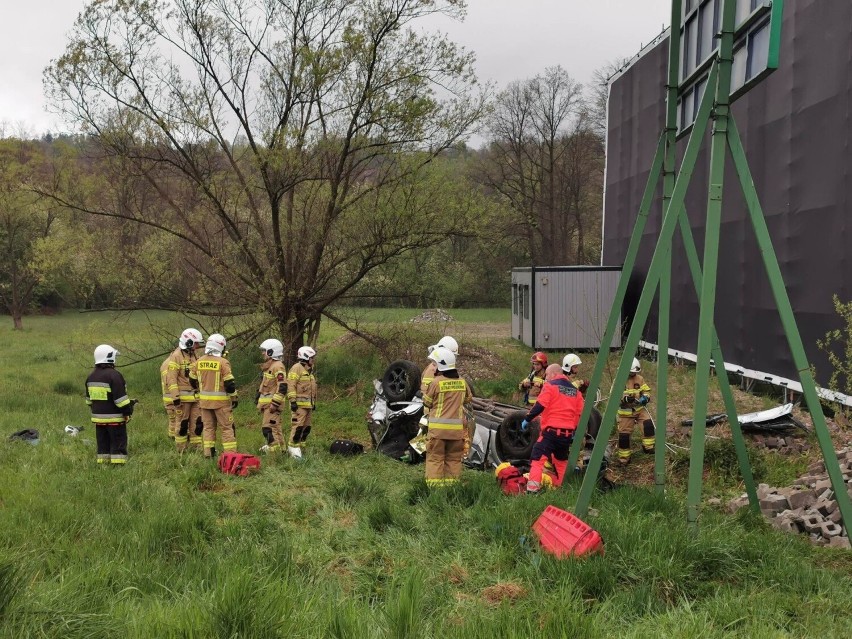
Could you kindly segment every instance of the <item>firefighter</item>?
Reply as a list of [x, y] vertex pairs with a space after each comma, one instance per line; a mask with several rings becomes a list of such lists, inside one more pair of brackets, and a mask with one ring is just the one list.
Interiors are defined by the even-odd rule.
[[222, 447], [223, 451], [236, 451], [237, 444], [232, 410], [238, 406], [238, 397], [235, 380], [229, 362], [224, 356], [226, 340], [222, 334], [213, 334], [208, 337], [205, 347], [205, 354], [190, 365], [189, 382], [198, 390], [199, 398], [198, 404], [201, 414], [203, 426], [202, 442], [204, 457], [209, 458], [214, 457], [217, 429], [217, 425], [221, 432]]
[[548, 365], [548, 359], [546, 354], [542, 352], [535, 352], [530, 359], [531, 369], [529, 373], [518, 385], [519, 390], [524, 391], [524, 406], [531, 406], [535, 404], [538, 396], [545, 382], [545, 370]]
[[426, 482], [429, 487], [444, 487], [457, 483], [462, 471], [462, 463], [466, 425], [465, 407], [472, 402], [472, 394], [465, 380], [460, 378], [456, 369], [456, 357], [448, 348], [438, 347], [428, 357], [436, 363], [436, 374], [423, 397], [424, 407], [429, 411], [428, 422], [428, 433], [425, 468]]
[[97, 448], [97, 464], [123, 465], [127, 460], [127, 423], [132, 415], [135, 402], [128, 397], [124, 377], [114, 368], [119, 351], [109, 345], [101, 344], [94, 351], [94, 359], [95, 367], [86, 380], [86, 402], [91, 408], [91, 421], [95, 425]]
[[[434, 378], [437, 368], [436, 363], [430, 359], [421, 376], [421, 381], [420, 392], [424, 394]], [[429, 347], [428, 351], [430, 354], [436, 349], [440, 347], [448, 349], [457, 357], [459, 352], [458, 342], [452, 336], [445, 336], [440, 339], [437, 344]]]
[[186, 448], [188, 443], [197, 448], [201, 448], [203, 426], [194, 389], [190, 383], [189, 374], [191, 366], [197, 359], [197, 352], [204, 347], [202, 333], [196, 329], [188, 328], [179, 337], [178, 346], [164, 361], [160, 368], [163, 400], [169, 421], [169, 437], [175, 440], [177, 451], [182, 453]]
[[261, 364], [262, 380], [258, 391], [256, 405], [262, 416], [262, 425], [261, 430], [266, 442], [261, 448], [262, 452], [270, 453], [280, 450], [284, 445], [281, 423], [281, 407], [287, 396], [287, 372], [282, 362], [284, 349], [282, 342], [276, 339], [268, 339], [259, 344], [265, 361]]
[[[578, 355], [572, 353], [565, 356], [562, 363], [562, 372], [580, 392], [584, 399], [589, 386], [588, 381], [584, 380], [579, 377], [579, 367], [582, 363]], [[582, 466], [586, 466], [594, 446], [594, 437], [596, 433], [587, 432], [584, 441], [584, 449], [582, 458], [579, 460]]]
[[546, 462], [551, 464], [555, 474], [553, 484], [558, 487], [563, 482], [567, 465], [570, 446], [584, 406], [583, 396], [558, 364], [551, 364], [546, 370], [545, 376], [546, 380], [534, 406], [530, 409], [521, 424], [521, 430], [526, 431], [531, 421], [541, 414], [541, 426], [539, 436], [533, 447], [531, 455], [531, 465], [527, 487], [527, 493], [538, 493], [543, 486], [542, 476]]
[[579, 371], [579, 367], [582, 363], [579, 357], [575, 354], [572, 353], [565, 356], [562, 363], [562, 372], [583, 395], [584, 397], [589, 386], [588, 381], [581, 379], [578, 375]]
[[621, 465], [627, 465], [630, 461], [632, 455], [630, 440], [635, 426], [641, 422], [643, 434], [642, 439], [642, 448], [645, 453], [655, 453], [655, 429], [649, 413], [646, 408], [651, 399], [651, 389], [640, 374], [641, 368], [638, 358], [633, 358], [628, 379], [619, 405], [618, 416], [618, 460]]
[[313, 371], [316, 351], [308, 346], [301, 346], [297, 352], [297, 362], [290, 369], [287, 376], [287, 397], [290, 403], [291, 415], [291, 430], [288, 445], [288, 451], [291, 456], [298, 459], [302, 459], [302, 449], [311, 430], [311, 415], [316, 406], [317, 388], [316, 381]]

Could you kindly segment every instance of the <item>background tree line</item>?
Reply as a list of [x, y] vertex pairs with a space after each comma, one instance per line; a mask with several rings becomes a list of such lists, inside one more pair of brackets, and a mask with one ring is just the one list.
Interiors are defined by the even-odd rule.
[[[3, 243], [17, 248], [2, 256], [3, 302], [14, 317], [35, 306], [167, 308], [248, 317], [247, 333], [258, 334], [275, 326], [292, 350], [314, 337], [322, 318], [345, 323], [333, 310], [342, 304], [499, 305], [508, 302], [508, 270], [517, 265], [597, 263], [599, 252], [603, 162], [600, 104], [559, 66], [497, 92], [475, 79], [472, 55], [440, 35], [419, 32], [416, 22], [434, 12], [460, 15], [464, 2], [419, 0], [204, 1], [105, 0], [91, 3], [75, 22], [65, 54], [45, 70], [45, 88], [54, 107], [80, 128], [80, 136], [41, 140], [5, 139], [2, 148]], [[464, 143], [476, 130], [487, 141], [480, 150], [469, 149]]]

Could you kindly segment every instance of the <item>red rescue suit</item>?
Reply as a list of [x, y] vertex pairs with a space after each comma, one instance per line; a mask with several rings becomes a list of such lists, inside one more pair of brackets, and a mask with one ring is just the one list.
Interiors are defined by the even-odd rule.
[[528, 492], [536, 492], [541, 489], [542, 474], [545, 463], [550, 461], [556, 472], [555, 486], [560, 486], [565, 476], [570, 446], [584, 406], [583, 396], [572, 382], [564, 375], [558, 375], [551, 380], [546, 382], [537, 398], [536, 403], [526, 416], [526, 421], [531, 421], [541, 414], [541, 426], [539, 438], [534, 444], [531, 456], [531, 466], [527, 488]]

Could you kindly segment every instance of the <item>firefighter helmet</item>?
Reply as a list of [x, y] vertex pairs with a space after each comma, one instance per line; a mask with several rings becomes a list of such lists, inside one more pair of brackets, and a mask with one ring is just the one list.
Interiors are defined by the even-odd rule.
[[283, 356], [283, 352], [284, 348], [282, 342], [273, 338], [263, 340], [259, 347], [266, 355], [275, 360], [280, 360]]
[[94, 362], [96, 365], [101, 364], [115, 364], [119, 352], [111, 346], [107, 344], [100, 344], [94, 351]]
[[308, 361], [316, 356], [316, 351], [309, 346], [303, 346], [298, 349], [297, 355], [298, 360], [303, 361]]
[[429, 359], [436, 363], [438, 371], [445, 371], [455, 369], [456, 361], [455, 355], [448, 348], [440, 347], [436, 347], [429, 356]]
[[565, 374], [572, 374], [572, 369], [574, 366], [578, 366], [582, 364], [582, 362], [579, 357], [575, 354], [572, 353], [565, 356], [562, 363], [562, 369]]
[[207, 339], [205, 347], [205, 354], [211, 354], [217, 356], [222, 356], [226, 347], [226, 340], [224, 336], [220, 334], [212, 334]]
[[429, 353], [440, 347], [445, 348], [451, 351], [454, 355], [458, 355], [458, 343], [456, 339], [451, 336], [444, 336], [436, 344], [429, 347]]
[[641, 367], [640, 363], [638, 359], [634, 357], [632, 361], [632, 364], [630, 370], [631, 373], [637, 373], [641, 371]]
[[547, 355], [543, 352], [535, 352], [532, 356], [530, 362], [531, 364], [540, 363], [545, 368], [548, 364], [548, 360]]
[[193, 328], [188, 328], [179, 336], [179, 347], [183, 350], [187, 350], [202, 346], [204, 345], [201, 332]]

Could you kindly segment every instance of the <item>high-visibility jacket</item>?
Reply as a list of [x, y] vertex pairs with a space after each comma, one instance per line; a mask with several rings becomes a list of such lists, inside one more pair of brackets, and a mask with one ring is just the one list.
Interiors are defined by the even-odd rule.
[[[530, 405], [535, 404], [537, 398], [541, 392], [542, 388], [545, 383], [544, 370], [542, 369], [541, 376], [537, 376], [533, 373], [521, 380], [518, 386], [519, 390], [525, 391], [526, 403]], [[529, 379], [530, 385], [528, 388], [523, 385]]]
[[584, 405], [584, 400], [582, 395], [574, 384], [565, 375], [559, 375], [546, 382], [533, 407], [527, 414], [526, 418], [529, 422], [541, 414], [541, 431], [549, 428], [573, 430], [577, 427]]
[[190, 380], [196, 380], [199, 396], [199, 407], [203, 409], [216, 409], [237, 398], [235, 379], [232, 373], [229, 361], [223, 357], [210, 354], [206, 354], [191, 364], [189, 376]]
[[186, 351], [178, 348], [165, 359], [160, 368], [161, 378], [162, 394], [164, 405], [173, 405], [175, 398], [187, 403], [196, 401], [195, 392], [189, 380], [189, 374], [192, 363], [197, 360], [194, 350]]
[[430, 433], [437, 433], [444, 438], [462, 438], [464, 427], [464, 407], [472, 402], [473, 397], [469, 387], [464, 379], [459, 378], [457, 372], [453, 371], [438, 371], [423, 397], [423, 403], [429, 413], [428, 422]]
[[124, 423], [133, 412], [133, 404], [127, 394], [124, 377], [112, 365], [98, 364], [86, 379], [86, 403], [91, 407], [91, 421], [95, 424], [111, 424]]
[[424, 394], [433, 380], [437, 371], [437, 365], [434, 361], [430, 360], [429, 363], [423, 371], [421, 377], [421, 382], [420, 391]]
[[270, 359], [262, 364], [261, 368], [262, 374], [262, 380], [258, 391], [259, 395], [257, 405], [258, 409], [271, 404], [277, 408], [283, 403], [287, 395], [287, 372], [282, 362], [277, 360]]
[[288, 386], [287, 397], [289, 402], [294, 403], [300, 408], [312, 408], [316, 405], [317, 389], [316, 381], [311, 368], [306, 367], [303, 362], [299, 361], [290, 368], [287, 376]]
[[649, 399], [645, 404], [649, 402], [651, 398], [651, 389], [640, 374], [638, 373], [628, 377], [619, 407], [618, 415], [623, 416], [632, 416], [643, 409], [645, 405], [639, 403], [641, 397], [645, 396]]

